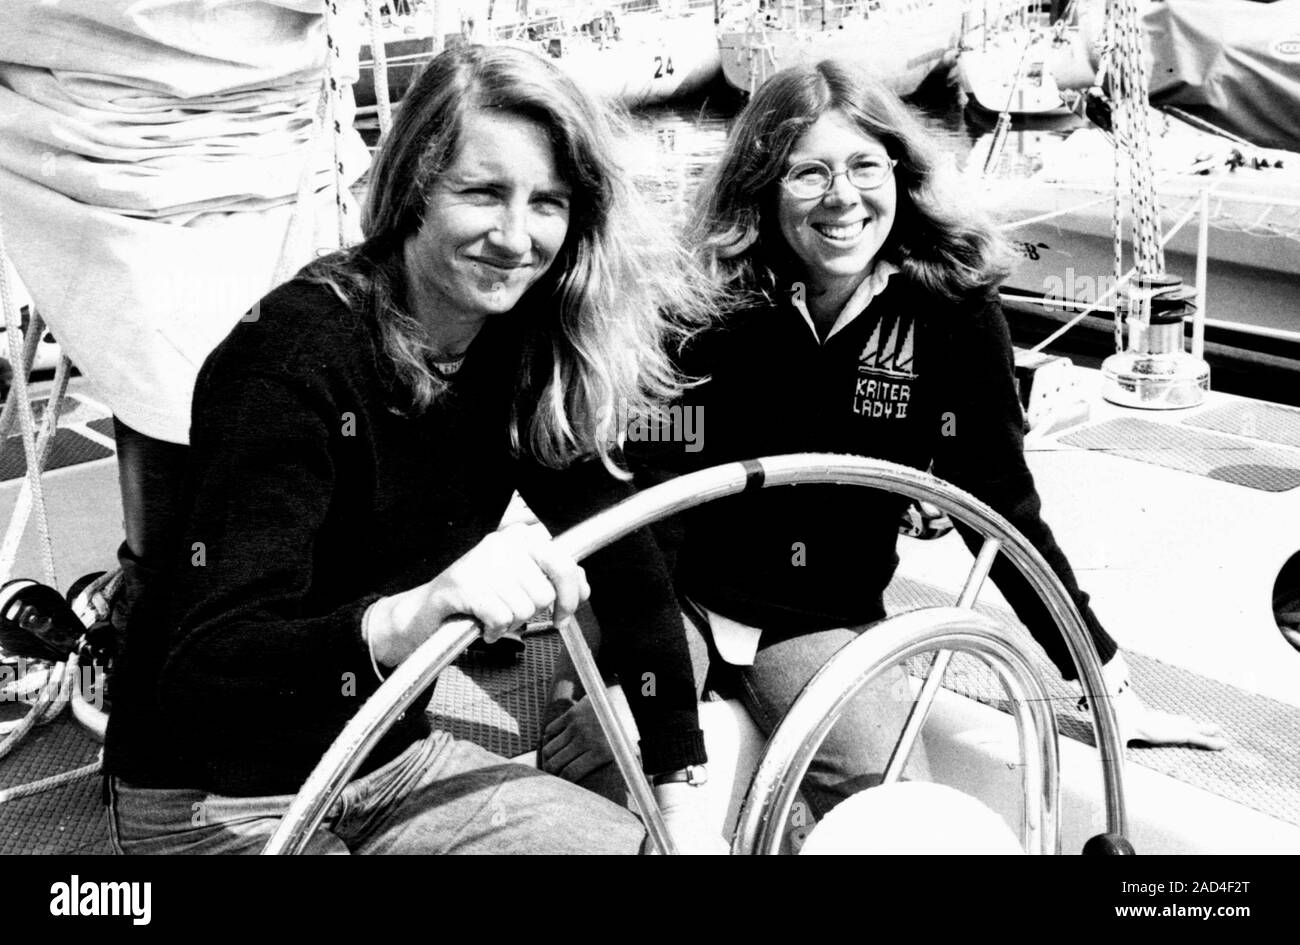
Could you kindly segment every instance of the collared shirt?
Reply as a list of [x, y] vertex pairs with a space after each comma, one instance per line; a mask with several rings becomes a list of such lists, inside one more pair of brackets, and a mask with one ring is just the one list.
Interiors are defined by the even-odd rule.
[[861, 282], [846, 302], [824, 340], [819, 337], [814, 323], [808, 310], [802, 294], [794, 294], [792, 301], [794, 306], [801, 315], [820, 344], [823, 344], [863, 313], [872, 301], [884, 288], [891, 276], [899, 271], [891, 262], [880, 260]]

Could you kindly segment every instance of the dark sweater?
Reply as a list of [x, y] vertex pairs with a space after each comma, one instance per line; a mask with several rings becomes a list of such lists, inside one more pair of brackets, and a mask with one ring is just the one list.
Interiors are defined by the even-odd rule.
[[[518, 380], [529, 313], [492, 317], [476, 338], [446, 396], [420, 416], [403, 416], [370, 329], [330, 289], [295, 280], [263, 299], [258, 320], [241, 323], [201, 368], [193, 400], [188, 526], [176, 560], [170, 599], [148, 598], [134, 620], [118, 673], [105, 757], [109, 772], [139, 786], [199, 788], [238, 797], [295, 792], [343, 726], [378, 685], [361, 632], [362, 615], [373, 600], [429, 581], [496, 527], [516, 487], [554, 534], [631, 493], [594, 459], [557, 472], [511, 454], [507, 425], [516, 396], [525, 412], [535, 399]], [[665, 562], [647, 531], [630, 535], [585, 561], [595, 614], [614, 645], [615, 667], [624, 679], [656, 678], [653, 699], [633, 684], [626, 691], [640, 730], [643, 762], [650, 772], [705, 761], [685, 641]], [[429, 731], [423, 711], [409, 711], [378, 746], [361, 770], [373, 770]]]
[[[731, 314], [720, 328], [697, 337], [683, 358], [686, 371], [712, 380], [688, 393], [684, 406], [692, 412], [703, 448], [691, 453], [680, 443], [628, 445], [647, 481], [728, 461], [799, 452], [831, 452], [883, 459], [934, 472], [985, 501], [1021, 531], [1053, 567], [1085, 617], [1104, 661], [1115, 653], [1115, 645], [1098, 622], [1040, 511], [1040, 502], [1023, 454], [1022, 415], [1016, 393], [1009, 332], [998, 301], [980, 296], [959, 305], [933, 297], [897, 273], [863, 313], [821, 345], [795, 307], [785, 299]], [[812, 630], [871, 622], [885, 616], [882, 598], [897, 566], [897, 529], [906, 500], [858, 487], [803, 485], [767, 489], [717, 501], [669, 522], [658, 533], [666, 552], [680, 545], [674, 572], [680, 591], [719, 614], [762, 629], [761, 647]], [[1067, 679], [1076, 675], [1068, 650], [1045, 608], [1014, 566], [1000, 556], [991, 577]]]

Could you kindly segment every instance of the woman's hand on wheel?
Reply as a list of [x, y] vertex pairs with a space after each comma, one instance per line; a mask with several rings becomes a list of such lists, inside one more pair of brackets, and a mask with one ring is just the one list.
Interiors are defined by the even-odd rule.
[[522, 625], [546, 607], [553, 607], [556, 622], [568, 619], [591, 592], [582, 568], [555, 545], [543, 526], [520, 524], [492, 533], [427, 584], [378, 601], [371, 621], [370, 642], [377, 661], [390, 667], [400, 663], [446, 620], [457, 615], [473, 617], [482, 625], [484, 641], [493, 643], [507, 632]]

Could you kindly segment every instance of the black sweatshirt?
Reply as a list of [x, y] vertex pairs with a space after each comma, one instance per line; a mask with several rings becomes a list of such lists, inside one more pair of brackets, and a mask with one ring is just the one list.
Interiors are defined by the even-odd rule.
[[[1053, 568], [1081, 610], [1104, 661], [1117, 649], [1096, 618], [1040, 512], [1040, 502], [1023, 454], [1022, 416], [1014, 383], [1014, 363], [1008, 328], [997, 299], [980, 294], [959, 305], [931, 296], [897, 272], [865, 311], [822, 343], [787, 297], [731, 314], [719, 329], [697, 336], [682, 358], [685, 371], [712, 380], [688, 392], [683, 407], [692, 416], [694, 441], [628, 445], [647, 482], [729, 461], [800, 452], [855, 454], [933, 471], [988, 503], [1022, 532]], [[897, 566], [897, 529], [906, 500], [857, 486], [801, 485], [768, 489], [716, 501], [665, 524], [657, 533], [670, 559], [677, 545], [675, 575], [679, 591], [725, 617], [763, 629], [760, 647], [813, 630], [871, 622], [885, 616], [882, 598]], [[1065, 643], [1037, 596], [1006, 557], [999, 557], [991, 576], [1067, 680], [1077, 676]]]
[[[360, 631], [363, 613], [375, 599], [427, 582], [495, 529], [516, 487], [554, 535], [631, 492], [593, 459], [558, 472], [512, 455], [507, 429], [513, 400], [519, 398], [521, 353], [528, 344], [528, 311], [492, 317], [476, 337], [447, 394], [421, 416], [401, 416], [372, 331], [328, 288], [298, 280], [278, 288], [261, 303], [258, 320], [242, 322], [202, 366], [193, 399], [188, 522], [174, 568], [171, 599], [149, 598], [132, 622], [131, 636], [115, 680], [106, 757], [107, 771], [139, 786], [199, 788], [237, 797], [294, 793], [350, 717], [379, 685]], [[615, 655], [639, 727], [643, 764], [651, 772], [705, 761], [687, 650], [666, 564], [650, 535], [643, 529], [584, 561], [592, 592], [591, 603]], [[373, 770], [429, 731], [424, 712], [412, 709], [390, 732], [361, 770]]]

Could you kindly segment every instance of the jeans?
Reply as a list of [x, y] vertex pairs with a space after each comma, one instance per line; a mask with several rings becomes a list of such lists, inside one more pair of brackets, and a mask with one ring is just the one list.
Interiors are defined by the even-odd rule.
[[[874, 679], [852, 699], [819, 748], [802, 783], [802, 792], [819, 819], [841, 801], [861, 790], [880, 784], [890, 755], [903, 726], [914, 697], [906, 672], [896, 665]], [[807, 633], [759, 649], [753, 666], [738, 667], [743, 701], [758, 726], [769, 737], [809, 680], [836, 652], [872, 625]], [[929, 780], [929, 770], [922, 741], [918, 738], [905, 771], [907, 778]]]
[[[852, 699], [821, 745], [800, 787], [818, 819], [841, 801], [860, 790], [881, 784], [885, 767], [914, 699], [908, 676], [899, 665], [886, 670]], [[708, 673], [720, 669], [725, 677], [715, 682], [734, 683], [742, 702], [762, 732], [770, 737], [808, 681], [838, 650], [875, 624], [813, 632], [758, 649], [753, 666], [733, 666], [721, 662], [704, 616], [688, 603], [684, 617], [697, 691], [702, 692]], [[625, 783], [614, 763], [603, 765], [577, 783], [620, 804], [631, 804]], [[904, 774], [910, 779], [929, 780], [930, 774], [922, 739], [916, 741]]]
[[[435, 731], [383, 766], [346, 786], [305, 849], [312, 854], [634, 854], [640, 852], [646, 835], [639, 821], [629, 812], [578, 787], [528, 767], [512, 763], [472, 744]], [[241, 798], [216, 795], [199, 790], [142, 788], [112, 777], [109, 783], [109, 829], [115, 852], [131, 854], [260, 854], [292, 801], [292, 795]]]

